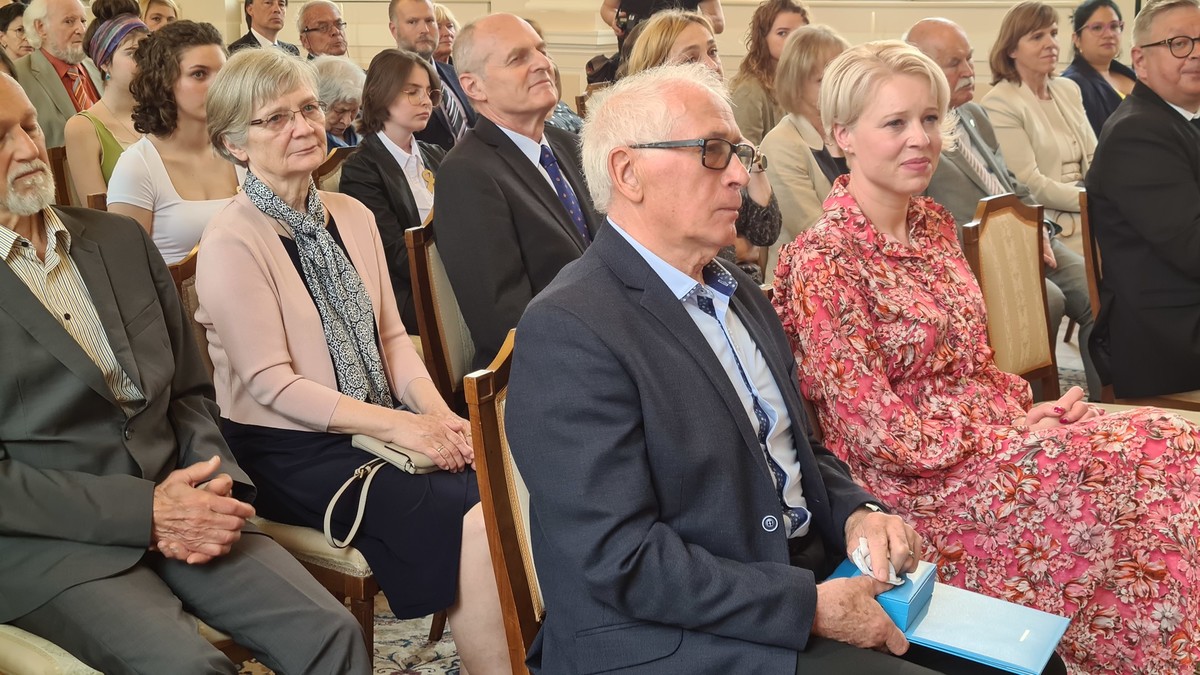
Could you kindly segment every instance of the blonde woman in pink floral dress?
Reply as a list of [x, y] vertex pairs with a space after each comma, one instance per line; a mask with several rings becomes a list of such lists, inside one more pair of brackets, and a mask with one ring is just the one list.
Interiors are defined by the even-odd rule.
[[1020, 378], [997, 370], [987, 343], [985, 310], [980, 290], [959, 248], [951, 215], [922, 194], [938, 160], [947, 110], [948, 88], [938, 66], [901, 43], [890, 42], [857, 46], [829, 65], [821, 93], [821, 114], [830, 135], [845, 152], [852, 172], [835, 182], [819, 224], [782, 249], [775, 284], [775, 305], [796, 350], [802, 391], [815, 404], [828, 447], [848, 463], [859, 480], [916, 528], [928, 541], [925, 557], [940, 566], [941, 581], [1069, 617], [1072, 623], [1058, 651], [1073, 673], [1193, 673], [1200, 648], [1200, 466], [1197, 460], [1198, 430], [1180, 417], [1152, 408], [1104, 416], [1084, 403], [1077, 387], [1060, 400], [1032, 406], [1029, 386]]

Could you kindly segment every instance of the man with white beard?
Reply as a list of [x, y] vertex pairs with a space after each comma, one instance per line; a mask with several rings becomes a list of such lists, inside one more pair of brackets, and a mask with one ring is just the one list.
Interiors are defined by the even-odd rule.
[[80, 0], [33, 0], [23, 15], [28, 38], [36, 50], [16, 61], [13, 73], [37, 111], [45, 136], [47, 147], [63, 146], [65, 122], [74, 114], [89, 108], [98, 101], [103, 91], [103, 83], [99, 70], [85, 54], [83, 40], [86, 24], [85, 10]]
[[[979, 199], [1010, 192], [1027, 204], [1036, 203], [1027, 187], [1010, 172], [1000, 152], [995, 133], [984, 109], [973, 102], [974, 80], [973, 50], [963, 29], [953, 22], [942, 18], [927, 18], [914, 24], [904, 39], [933, 59], [943, 70], [951, 90], [950, 106], [958, 116], [955, 147], [941, 151], [942, 156], [926, 193], [952, 213], [961, 239], [961, 226], [973, 219]], [[1047, 300], [1051, 324], [1057, 330], [1065, 314], [1076, 321], [1079, 327], [1079, 344], [1090, 396], [1098, 401], [1101, 384], [1091, 361], [1088, 344], [1093, 322], [1082, 256], [1068, 248], [1044, 229], [1044, 233], [1048, 238], [1044, 257]]]

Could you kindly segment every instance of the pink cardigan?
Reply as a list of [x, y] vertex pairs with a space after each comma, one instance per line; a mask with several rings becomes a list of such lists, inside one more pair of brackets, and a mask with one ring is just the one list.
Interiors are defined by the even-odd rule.
[[[335, 374], [319, 315], [305, 284], [279, 239], [274, 223], [239, 193], [208, 225], [202, 237], [197, 262], [198, 320], [205, 328], [214, 370], [215, 396], [224, 416], [237, 422], [275, 428], [326, 431], [339, 398]], [[401, 322], [373, 214], [361, 203], [345, 195], [321, 191], [320, 196], [334, 220], [350, 258], [371, 299], [382, 350], [383, 365], [394, 393], [401, 397], [415, 378], [430, 378]]]

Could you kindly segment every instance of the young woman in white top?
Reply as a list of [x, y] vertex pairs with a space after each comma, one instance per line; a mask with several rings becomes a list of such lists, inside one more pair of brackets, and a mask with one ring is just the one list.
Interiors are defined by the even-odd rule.
[[241, 178], [231, 164], [214, 154], [206, 129], [205, 97], [211, 81], [227, 60], [221, 34], [210, 24], [178, 20], [151, 34], [137, 51], [139, 71], [131, 86], [136, 103], [133, 115], [136, 130], [147, 135], [124, 151], [110, 179], [108, 194], [109, 210], [133, 217], [146, 228], [168, 264], [180, 261], [197, 245], [206, 224], [236, 193]]

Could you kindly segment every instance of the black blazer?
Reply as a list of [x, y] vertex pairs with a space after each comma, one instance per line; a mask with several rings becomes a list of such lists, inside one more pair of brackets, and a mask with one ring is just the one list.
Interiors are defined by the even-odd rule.
[[[435, 198], [435, 231], [439, 251], [477, 350], [474, 368], [486, 367], [498, 352], [508, 331], [515, 326], [529, 301], [547, 286], [563, 266], [581, 256], [586, 246], [560, 199], [542, 173], [494, 123], [482, 115], [474, 127], [447, 156], [441, 166]], [[603, 221], [595, 211], [583, 178], [577, 135], [547, 126], [545, 136], [566, 179], [577, 196], [591, 235], [595, 236]]]
[[[532, 672], [561, 675], [618, 671], [629, 675], [749, 673], [791, 675], [812, 631], [818, 580], [811, 570], [792, 566], [775, 488], [752, 424], [727, 373], [683, 305], [644, 260], [613, 228], [604, 228], [582, 259], [569, 265], [529, 307], [519, 324], [506, 406], [506, 426], [512, 454], [529, 489], [533, 552], [546, 609], [545, 620], [528, 656]], [[798, 388], [796, 363], [775, 311], [751, 279], [732, 264], [723, 264], [739, 285], [730, 305], [756, 343], [782, 393], [790, 417], [813, 534], [821, 537], [831, 558], [845, 553], [845, 519], [872, 497], [852, 480], [847, 467], [811, 437]]]
[[[1079, 84], [1086, 115], [1098, 139], [1100, 136], [1105, 122], [1121, 103], [1122, 98], [1103, 77], [1081, 56], [1076, 56], [1072, 63], [1063, 71], [1062, 76]], [[1138, 78], [1132, 69], [1114, 60], [1109, 67], [1113, 72], [1127, 77], [1137, 83]]]
[[[408, 254], [404, 233], [408, 229], [422, 224], [412, 193], [402, 169], [375, 133], [363, 134], [357, 150], [343, 163], [339, 191], [360, 201], [373, 212], [380, 235], [397, 303], [406, 331], [412, 336], [419, 333], [411, 282]], [[443, 148], [416, 140], [416, 146], [427, 169], [436, 174], [446, 153]]]
[[[416, 138], [421, 141], [440, 146], [447, 151], [454, 147], [455, 141], [447, 115], [440, 105], [434, 109], [425, 129], [415, 134]], [[478, 117], [469, 100], [465, 94], [459, 82], [457, 72], [453, 66], [434, 61], [434, 65], [444, 88], [443, 96], [455, 95], [461, 104], [467, 117], [468, 127], [474, 127]]]
[[220, 455], [221, 469], [235, 480], [234, 496], [249, 502], [255, 494], [251, 482], [234, 461], [219, 430], [212, 385], [201, 361], [189, 318], [181, 305], [166, 264], [145, 231], [130, 218], [84, 209], [55, 209], [71, 236], [70, 256], [76, 263], [117, 361], [145, 396], [145, 402], [127, 418], [94, 362], [7, 265], [0, 265], [0, 349], [7, 359], [0, 373], [0, 561], [0, 624], [25, 615], [67, 588], [128, 570], [144, 557], [151, 540], [153, 489], [173, 470]]
[[[251, 48], [260, 48], [262, 45], [249, 29], [247, 33], [237, 40], [228, 45], [228, 52], [232, 54], [242, 49]], [[275, 45], [279, 48], [297, 57], [300, 55], [299, 48], [295, 45], [278, 40]]]
[[1140, 82], [1106, 123], [1086, 183], [1089, 196], [1089, 219], [1102, 251], [1103, 279], [1100, 290], [1101, 309], [1091, 336], [1091, 354], [1103, 380], [1111, 382], [1118, 397], [1140, 397], [1200, 389], [1200, 128], [1189, 122], [1145, 84]]

